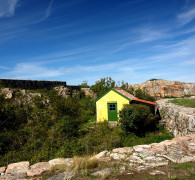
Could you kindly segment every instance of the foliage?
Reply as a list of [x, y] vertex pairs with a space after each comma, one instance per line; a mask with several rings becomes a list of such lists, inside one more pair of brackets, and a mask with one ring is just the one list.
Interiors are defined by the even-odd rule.
[[195, 168], [195, 165], [193, 164], [187, 163], [183, 163], [185, 164], [180, 164], [174, 167], [174, 169], [181, 169], [185, 170], [189, 168]]
[[121, 141], [118, 131], [119, 133], [119, 129], [117, 128], [111, 128], [108, 123], [109, 122], [101, 122], [103, 123], [93, 124], [89, 125], [89, 126], [84, 128], [82, 132], [86, 135], [81, 139], [80, 138], [79, 144], [82, 148], [82, 152], [85, 154], [88, 154], [97, 153], [104, 150], [110, 150], [116, 147], [120, 147], [121, 145]]
[[98, 81], [93, 85], [91, 86], [91, 90], [99, 96], [103, 94], [111, 88], [118, 87], [119, 87], [125, 90], [131, 94], [137, 97], [138, 98], [150, 101], [155, 101], [155, 98], [147, 94], [144, 90], [140, 89], [140, 88], [136, 90], [132, 87], [126, 82], [122, 81], [117, 83], [110, 77], [106, 77], [108, 78], [103, 78]]
[[80, 86], [82, 88], [88, 88], [89, 86], [87, 81], [85, 79], [85, 82], [84, 80]]
[[158, 143], [164, 140], [168, 140], [173, 138], [174, 136], [169, 134], [166, 129], [159, 129], [154, 132], [150, 132], [145, 134], [144, 136], [140, 137], [132, 133], [127, 134], [123, 132], [125, 134], [121, 134], [122, 141], [122, 145], [125, 147], [131, 147], [136, 145], [145, 144]]
[[195, 108], [195, 99], [187, 99], [181, 98], [183, 99], [178, 99], [170, 100], [169, 102], [182, 106], [188, 107]]
[[2, 80], [0, 80], [0, 88], [6, 87], [5, 86]]
[[[131, 146], [138, 143], [142, 144], [147, 143], [156, 142], [169, 138], [168, 133], [167, 134], [163, 131], [159, 130], [150, 134], [143, 135], [140, 137], [134, 134], [124, 132], [120, 126], [112, 128], [106, 122], [102, 123], [95, 123], [95, 103], [93, 99], [84, 96], [80, 99], [72, 97], [66, 99], [57, 95], [56, 91], [52, 90], [39, 90], [43, 97], [35, 97], [31, 103], [24, 103], [22, 100], [25, 96], [16, 97], [11, 99], [5, 99], [3, 95], [0, 95], [0, 125], [1, 129], [0, 134], [0, 167], [10, 163], [22, 161], [30, 161], [31, 164], [42, 161], [47, 161], [59, 157], [69, 157], [94, 154], [104, 150], [110, 150], [117, 147], [127, 146]], [[143, 110], [139, 109], [139, 113]]]
[[114, 80], [113, 81], [111, 77], [106, 77], [108, 78], [103, 78], [98, 81], [96, 81], [95, 85], [92, 85], [91, 88], [92, 91], [98, 95], [96, 96], [99, 96], [106, 92], [108, 89], [113, 88], [117, 85], [116, 84]]
[[159, 79], [153, 78], [148, 81], [150, 81], [161, 80]]
[[132, 132], [140, 135], [146, 132], [146, 130], [151, 129], [149, 130], [154, 130], [156, 121], [156, 117], [152, 114], [150, 109], [149, 107], [145, 105], [133, 104], [124, 105], [124, 107], [119, 113], [120, 121], [122, 130], [128, 134], [128, 133], [132, 133]]
[[146, 100], [151, 101], [155, 102], [153, 101], [155, 101], [155, 97], [151, 96], [147, 94], [146, 93], [145, 91], [139, 88], [139, 89], [136, 90], [134, 94], [137, 98]]

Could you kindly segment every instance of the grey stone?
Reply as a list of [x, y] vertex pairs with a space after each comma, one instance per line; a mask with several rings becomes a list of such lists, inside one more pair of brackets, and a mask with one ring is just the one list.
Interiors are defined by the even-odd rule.
[[142, 171], [146, 170], [152, 167], [145, 165], [146, 166], [143, 165], [141, 166], [136, 167], [136, 169], [135, 170], [139, 172]]
[[91, 159], [98, 159], [98, 160], [102, 158], [104, 158], [108, 156], [109, 156], [110, 152], [106, 150], [101, 152], [100, 153], [95, 155], [96, 156], [91, 157]]
[[95, 172], [90, 175], [94, 176], [105, 176], [110, 174], [111, 172], [111, 168], [106, 168]]
[[119, 167], [119, 172], [122, 173], [124, 172], [126, 168], [124, 167], [126, 166], [123, 166]]
[[69, 167], [73, 165], [73, 158], [59, 158], [51, 160], [50, 159], [49, 163], [51, 166], [62, 165], [67, 166], [65, 167]]
[[116, 148], [112, 150], [113, 153], [117, 153], [126, 154], [132, 154], [134, 150], [133, 149], [132, 147], [125, 147], [121, 148]]
[[74, 178], [76, 174], [73, 172], [63, 172], [65, 173], [61, 173], [55, 176], [49, 178], [48, 180], [70, 180], [74, 179]]
[[28, 161], [24, 161], [24, 162], [15, 163], [9, 164], [6, 170], [6, 174], [17, 175], [26, 175], [27, 172], [29, 168], [29, 164], [30, 165]]
[[110, 157], [116, 160], [123, 159], [127, 158], [126, 157], [126, 155], [124, 154], [116, 153], [112, 153], [111, 152]]
[[50, 171], [52, 166], [47, 162], [41, 162], [36, 164], [35, 164], [31, 166], [29, 170], [27, 171], [27, 175], [31, 177], [35, 176], [39, 176], [43, 174], [44, 173], [46, 173]]
[[149, 173], [149, 174], [154, 176], [155, 175], [165, 175], [165, 173], [161, 171], [157, 170], [155, 170]]

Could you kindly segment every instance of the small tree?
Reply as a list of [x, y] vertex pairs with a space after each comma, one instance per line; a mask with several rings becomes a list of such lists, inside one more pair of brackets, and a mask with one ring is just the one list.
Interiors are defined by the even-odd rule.
[[149, 126], [153, 123], [155, 119], [149, 107], [145, 105], [133, 104], [128, 104], [130, 105], [125, 105], [123, 109], [119, 112], [119, 114], [121, 125], [122, 131], [123, 129], [125, 133], [134, 133], [138, 135], [142, 135], [143, 134], [147, 131]]
[[82, 88], [88, 88], [89, 87], [88, 83], [89, 82], [85, 80], [85, 82], [84, 80], [80, 86]]
[[92, 85], [91, 88], [92, 91], [98, 95], [96, 96], [99, 96], [106, 92], [108, 89], [113, 88], [114, 88], [116, 84], [114, 80], [113, 81], [111, 77], [106, 77], [108, 78], [103, 78], [98, 81], [96, 81], [95, 85]]

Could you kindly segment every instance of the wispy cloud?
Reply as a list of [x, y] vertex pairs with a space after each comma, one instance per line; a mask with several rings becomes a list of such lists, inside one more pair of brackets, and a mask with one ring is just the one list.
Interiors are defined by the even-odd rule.
[[35, 63], [19, 63], [11, 70], [4, 74], [1, 74], [2, 77], [10, 78], [25, 79], [41, 79], [39, 78], [45, 79], [46, 77], [46, 79], [54, 77], [57, 77], [62, 75], [60, 68], [58, 69], [54, 69], [45, 67], [40, 65], [41, 64]]
[[4, 69], [9, 70], [9, 68], [2, 66], [0, 66], [0, 69]]
[[9, 17], [14, 15], [16, 7], [17, 7], [18, 0], [0, 0], [0, 18], [5, 17]]
[[195, 19], [195, 8], [194, 8], [192, 9], [191, 9], [178, 15], [178, 20], [179, 20], [181, 25], [185, 25], [189, 23], [193, 20]]
[[51, 0], [49, 4], [47, 10], [46, 8], [45, 18], [48, 18], [50, 16], [51, 12], [51, 8], [53, 4], [54, 0]]

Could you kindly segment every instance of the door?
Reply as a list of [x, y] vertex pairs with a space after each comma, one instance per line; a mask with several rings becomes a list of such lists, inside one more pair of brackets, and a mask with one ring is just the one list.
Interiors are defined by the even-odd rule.
[[117, 103], [108, 103], [108, 120], [111, 121], [117, 121]]

